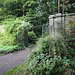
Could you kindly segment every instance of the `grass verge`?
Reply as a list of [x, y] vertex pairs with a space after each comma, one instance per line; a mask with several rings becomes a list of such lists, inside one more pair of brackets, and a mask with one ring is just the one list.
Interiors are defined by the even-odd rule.
[[27, 48], [29, 48], [35, 45], [36, 44], [29, 44], [28, 47], [18, 46], [19, 45], [12, 46], [14, 45], [10, 46], [0, 46], [0, 56], [6, 54], [11, 53], [15, 51], [23, 50]]
[[12, 52], [17, 51], [24, 49], [23, 47], [15, 45], [16, 46], [0, 46], [0, 54], [7, 54]]
[[0, 56], [3, 56], [5, 54], [0, 54]]
[[14, 68], [8, 71], [1, 75], [30, 75], [28, 74], [27, 74], [26, 70], [28, 65], [26, 62], [28, 61], [25, 61], [25, 62]]

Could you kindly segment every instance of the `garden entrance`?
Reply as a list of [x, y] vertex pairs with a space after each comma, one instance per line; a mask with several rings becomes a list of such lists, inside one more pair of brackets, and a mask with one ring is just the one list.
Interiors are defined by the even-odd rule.
[[[75, 24], [75, 13], [69, 14], [64, 14], [58, 13], [60, 14], [50, 15], [49, 18], [49, 33], [52, 34], [58, 33], [62, 33], [62, 32], [67, 35], [74, 32], [72, 29], [70, 29], [71, 26], [70, 25], [73, 21]], [[73, 25], [72, 25], [73, 29], [75, 26]]]

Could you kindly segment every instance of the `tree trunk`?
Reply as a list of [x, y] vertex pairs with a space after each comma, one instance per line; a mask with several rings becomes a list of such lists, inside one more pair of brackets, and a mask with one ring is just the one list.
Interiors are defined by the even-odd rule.
[[60, 13], [60, 0], [58, 0], [58, 13]]
[[64, 5], [65, 1], [63, 1], [63, 12], [62, 12], [64, 15]]
[[24, 4], [23, 6], [23, 17], [24, 15]]

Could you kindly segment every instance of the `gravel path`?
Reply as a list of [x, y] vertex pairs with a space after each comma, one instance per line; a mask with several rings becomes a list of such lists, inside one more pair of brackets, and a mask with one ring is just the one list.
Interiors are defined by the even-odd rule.
[[17, 66], [22, 63], [29, 58], [28, 57], [28, 56], [31, 51], [32, 50], [37, 46], [32, 46], [34, 47], [28, 48], [28, 50], [24, 50], [15, 52], [2, 56], [0, 56], [0, 75], [5, 72]]

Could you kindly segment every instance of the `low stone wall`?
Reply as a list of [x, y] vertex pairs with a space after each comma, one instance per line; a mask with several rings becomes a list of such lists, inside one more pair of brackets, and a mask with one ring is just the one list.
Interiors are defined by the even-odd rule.
[[70, 26], [74, 28], [75, 28], [75, 15], [71, 15], [65, 18], [65, 20], [66, 32], [67, 35], [75, 33], [75, 30], [71, 28], [70, 30]]
[[68, 20], [70, 20], [75, 21], [75, 13], [69, 14], [68, 15], [59, 13], [60, 14], [50, 15], [49, 18], [49, 30], [50, 34], [61, 33], [61, 31], [62, 29], [64, 33], [67, 34], [68, 34], [69, 29], [68, 25], [70, 24]]

